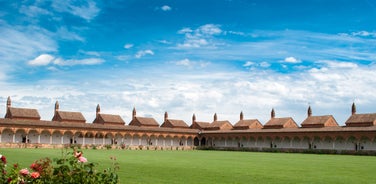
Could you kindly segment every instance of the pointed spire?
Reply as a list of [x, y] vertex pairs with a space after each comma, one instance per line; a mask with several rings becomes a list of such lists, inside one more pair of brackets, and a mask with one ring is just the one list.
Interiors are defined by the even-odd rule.
[[241, 110], [240, 116], [240, 120], [243, 120], [244, 116], [242, 111]]
[[310, 117], [312, 115], [312, 111], [311, 106], [309, 106], [307, 112], [307, 116]]
[[271, 113], [271, 118], [274, 118], [275, 116], [275, 111], [273, 107]]
[[214, 116], [213, 120], [214, 118], [214, 121], [217, 121], [217, 114], [215, 112]]
[[132, 113], [132, 119], [135, 119], [136, 115], [136, 110], [134, 106]]
[[164, 122], [166, 122], [168, 118], [168, 115], [167, 110], [164, 115]]
[[96, 108], [96, 116], [98, 116], [100, 112], [100, 105], [98, 104]]
[[56, 116], [57, 111], [59, 111], [59, 103], [57, 100], [55, 103], [54, 113]]
[[196, 117], [194, 113], [193, 112], [192, 121], [192, 125], [195, 121], [196, 123]]
[[352, 115], [356, 114], [356, 107], [355, 102], [353, 102], [352, 107]]
[[7, 101], [7, 108], [11, 107], [11, 100], [10, 96], [8, 96]]

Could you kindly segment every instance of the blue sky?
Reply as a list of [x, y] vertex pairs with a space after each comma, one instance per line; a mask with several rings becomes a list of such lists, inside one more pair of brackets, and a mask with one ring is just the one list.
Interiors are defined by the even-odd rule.
[[96, 104], [100, 104], [102, 112], [121, 115], [126, 122], [130, 121], [132, 108], [136, 107], [139, 116], [150, 116], [162, 123], [164, 111], [168, 111], [171, 119], [184, 119], [190, 125], [193, 112], [199, 121], [212, 121], [213, 114], [217, 113], [219, 119], [230, 120], [234, 125], [238, 120], [240, 111], [244, 112], [245, 118], [257, 118], [264, 124], [269, 118], [271, 109], [275, 108], [277, 117], [293, 117], [299, 125], [306, 116], [306, 110], [311, 104], [314, 115], [332, 114], [341, 125], [349, 118], [352, 101], [357, 104], [359, 113], [375, 112], [376, 95], [373, 91], [376, 84], [376, 3], [368, 0], [326, 1], [322, 0], [308, 1], [254, 1], [230, 0], [196, 1], [146, 1], [140, 0], [118, 1], [50, 1], [36, 0], [32, 1], [0, 1], [0, 82], [1, 86], [0, 95], [0, 114], [5, 114], [5, 101], [8, 96], [12, 97], [14, 106], [37, 108], [43, 119], [52, 119], [54, 102], [59, 101], [62, 110], [82, 112], [89, 123], [94, 120]]

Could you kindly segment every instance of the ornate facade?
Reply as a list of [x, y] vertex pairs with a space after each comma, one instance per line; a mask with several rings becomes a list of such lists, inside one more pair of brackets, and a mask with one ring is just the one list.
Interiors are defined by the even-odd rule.
[[263, 126], [258, 119], [245, 119], [242, 111], [238, 122], [233, 125], [228, 120], [218, 120], [217, 114], [214, 114], [213, 122], [201, 122], [196, 120], [196, 116], [193, 113], [191, 126], [182, 120], [170, 119], [165, 111], [164, 121], [161, 125], [153, 118], [137, 116], [135, 107], [133, 110], [131, 122], [127, 125], [119, 115], [105, 114], [101, 113], [99, 104], [96, 109], [96, 119], [91, 123], [87, 123], [85, 117], [79, 112], [60, 111], [59, 102], [55, 103], [54, 117], [50, 121], [42, 120], [37, 109], [12, 107], [10, 97], [8, 97], [5, 117], [0, 119], [0, 147], [61, 147], [65, 145], [76, 144], [87, 146], [96, 146], [126, 147], [132, 149], [191, 149], [197, 146], [208, 146], [218, 148], [246, 148], [259, 150], [266, 149], [292, 149], [305, 150], [312, 149], [358, 151], [363, 150], [376, 151], [376, 113], [362, 114], [357, 114], [355, 104], [352, 104], [352, 112], [344, 126], [339, 126], [333, 115], [313, 116], [311, 106], [307, 111], [307, 118], [299, 125], [290, 117], [277, 118], [272, 108], [270, 120]]

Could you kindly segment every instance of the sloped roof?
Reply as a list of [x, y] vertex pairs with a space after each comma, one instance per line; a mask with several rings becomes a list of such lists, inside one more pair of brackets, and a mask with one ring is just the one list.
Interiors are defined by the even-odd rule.
[[330, 118], [334, 118], [333, 117], [332, 115], [325, 115], [321, 116], [310, 116], [305, 119], [301, 124], [304, 125], [308, 125], [321, 124], [325, 124]]
[[244, 127], [251, 126], [253, 124], [258, 122], [258, 120], [256, 119], [250, 119], [246, 120], [240, 120], [233, 126], [236, 127]]
[[81, 112], [76, 112], [60, 111], [56, 111], [57, 115], [61, 118], [61, 121], [86, 121], [86, 120], [82, 114]]
[[150, 126], [159, 126], [159, 125], [155, 119], [154, 118], [142, 117], [135, 117], [135, 119], [139, 122], [140, 122], [141, 125]]
[[33, 119], [37, 119], [39, 120], [41, 118], [37, 109], [22, 108], [8, 107], [7, 114], [4, 116], [7, 118], [18, 118]]
[[287, 122], [290, 120], [292, 120], [292, 118], [290, 117], [286, 117], [288, 118], [272, 118], [263, 126], [282, 126]]
[[98, 115], [104, 122], [117, 123], [121, 124], [125, 124], [124, 120], [118, 115], [106, 114], [98, 114]]
[[210, 123], [208, 122], [195, 122], [198, 126], [202, 128], [206, 128], [210, 126]]
[[215, 121], [211, 123], [209, 127], [222, 127], [224, 125], [228, 124], [232, 126], [230, 122], [226, 120], [222, 121]]
[[351, 123], [372, 123], [376, 121], [376, 113], [372, 113], [368, 114], [354, 114], [349, 117], [349, 118], [346, 122], [346, 124]]
[[175, 127], [190, 127], [182, 120], [177, 120], [171, 119], [167, 119], [168, 122]]

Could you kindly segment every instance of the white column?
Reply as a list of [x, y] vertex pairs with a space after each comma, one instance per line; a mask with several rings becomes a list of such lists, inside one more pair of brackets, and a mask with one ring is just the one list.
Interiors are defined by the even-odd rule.
[[95, 146], [96, 143], [96, 139], [94, 134], [93, 139], [93, 143]]
[[133, 145], [133, 136], [132, 136], [130, 141], [130, 145]]
[[186, 137], [185, 141], [185, 145], [183, 146], [189, 146], [187, 145], [188, 141], [187, 142], [188, 139]]
[[15, 143], [15, 133], [13, 134], [13, 138], [12, 142]]
[[52, 144], [52, 133], [50, 136], [50, 144]]
[[225, 138], [224, 142], [225, 141], [224, 145], [226, 148], [227, 144], [227, 138]]
[[155, 146], [158, 146], [158, 137], [156, 137], [155, 142]]
[[61, 144], [65, 144], [63, 142], [64, 136], [62, 134], [61, 139]]
[[2, 134], [0, 134], [0, 144], [2, 141], [1, 142]]
[[103, 136], [102, 141], [103, 146], [105, 143], [105, 136]]
[[141, 138], [140, 136], [138, 145], [141, 145], [142, 137]]
[[85, 136], [83, 136], [83, 141], [82, 145], [85, 145]]
[[40, 144], [40, 139], [41, 135], [39, 133], [38, 135], [38, 144]]

